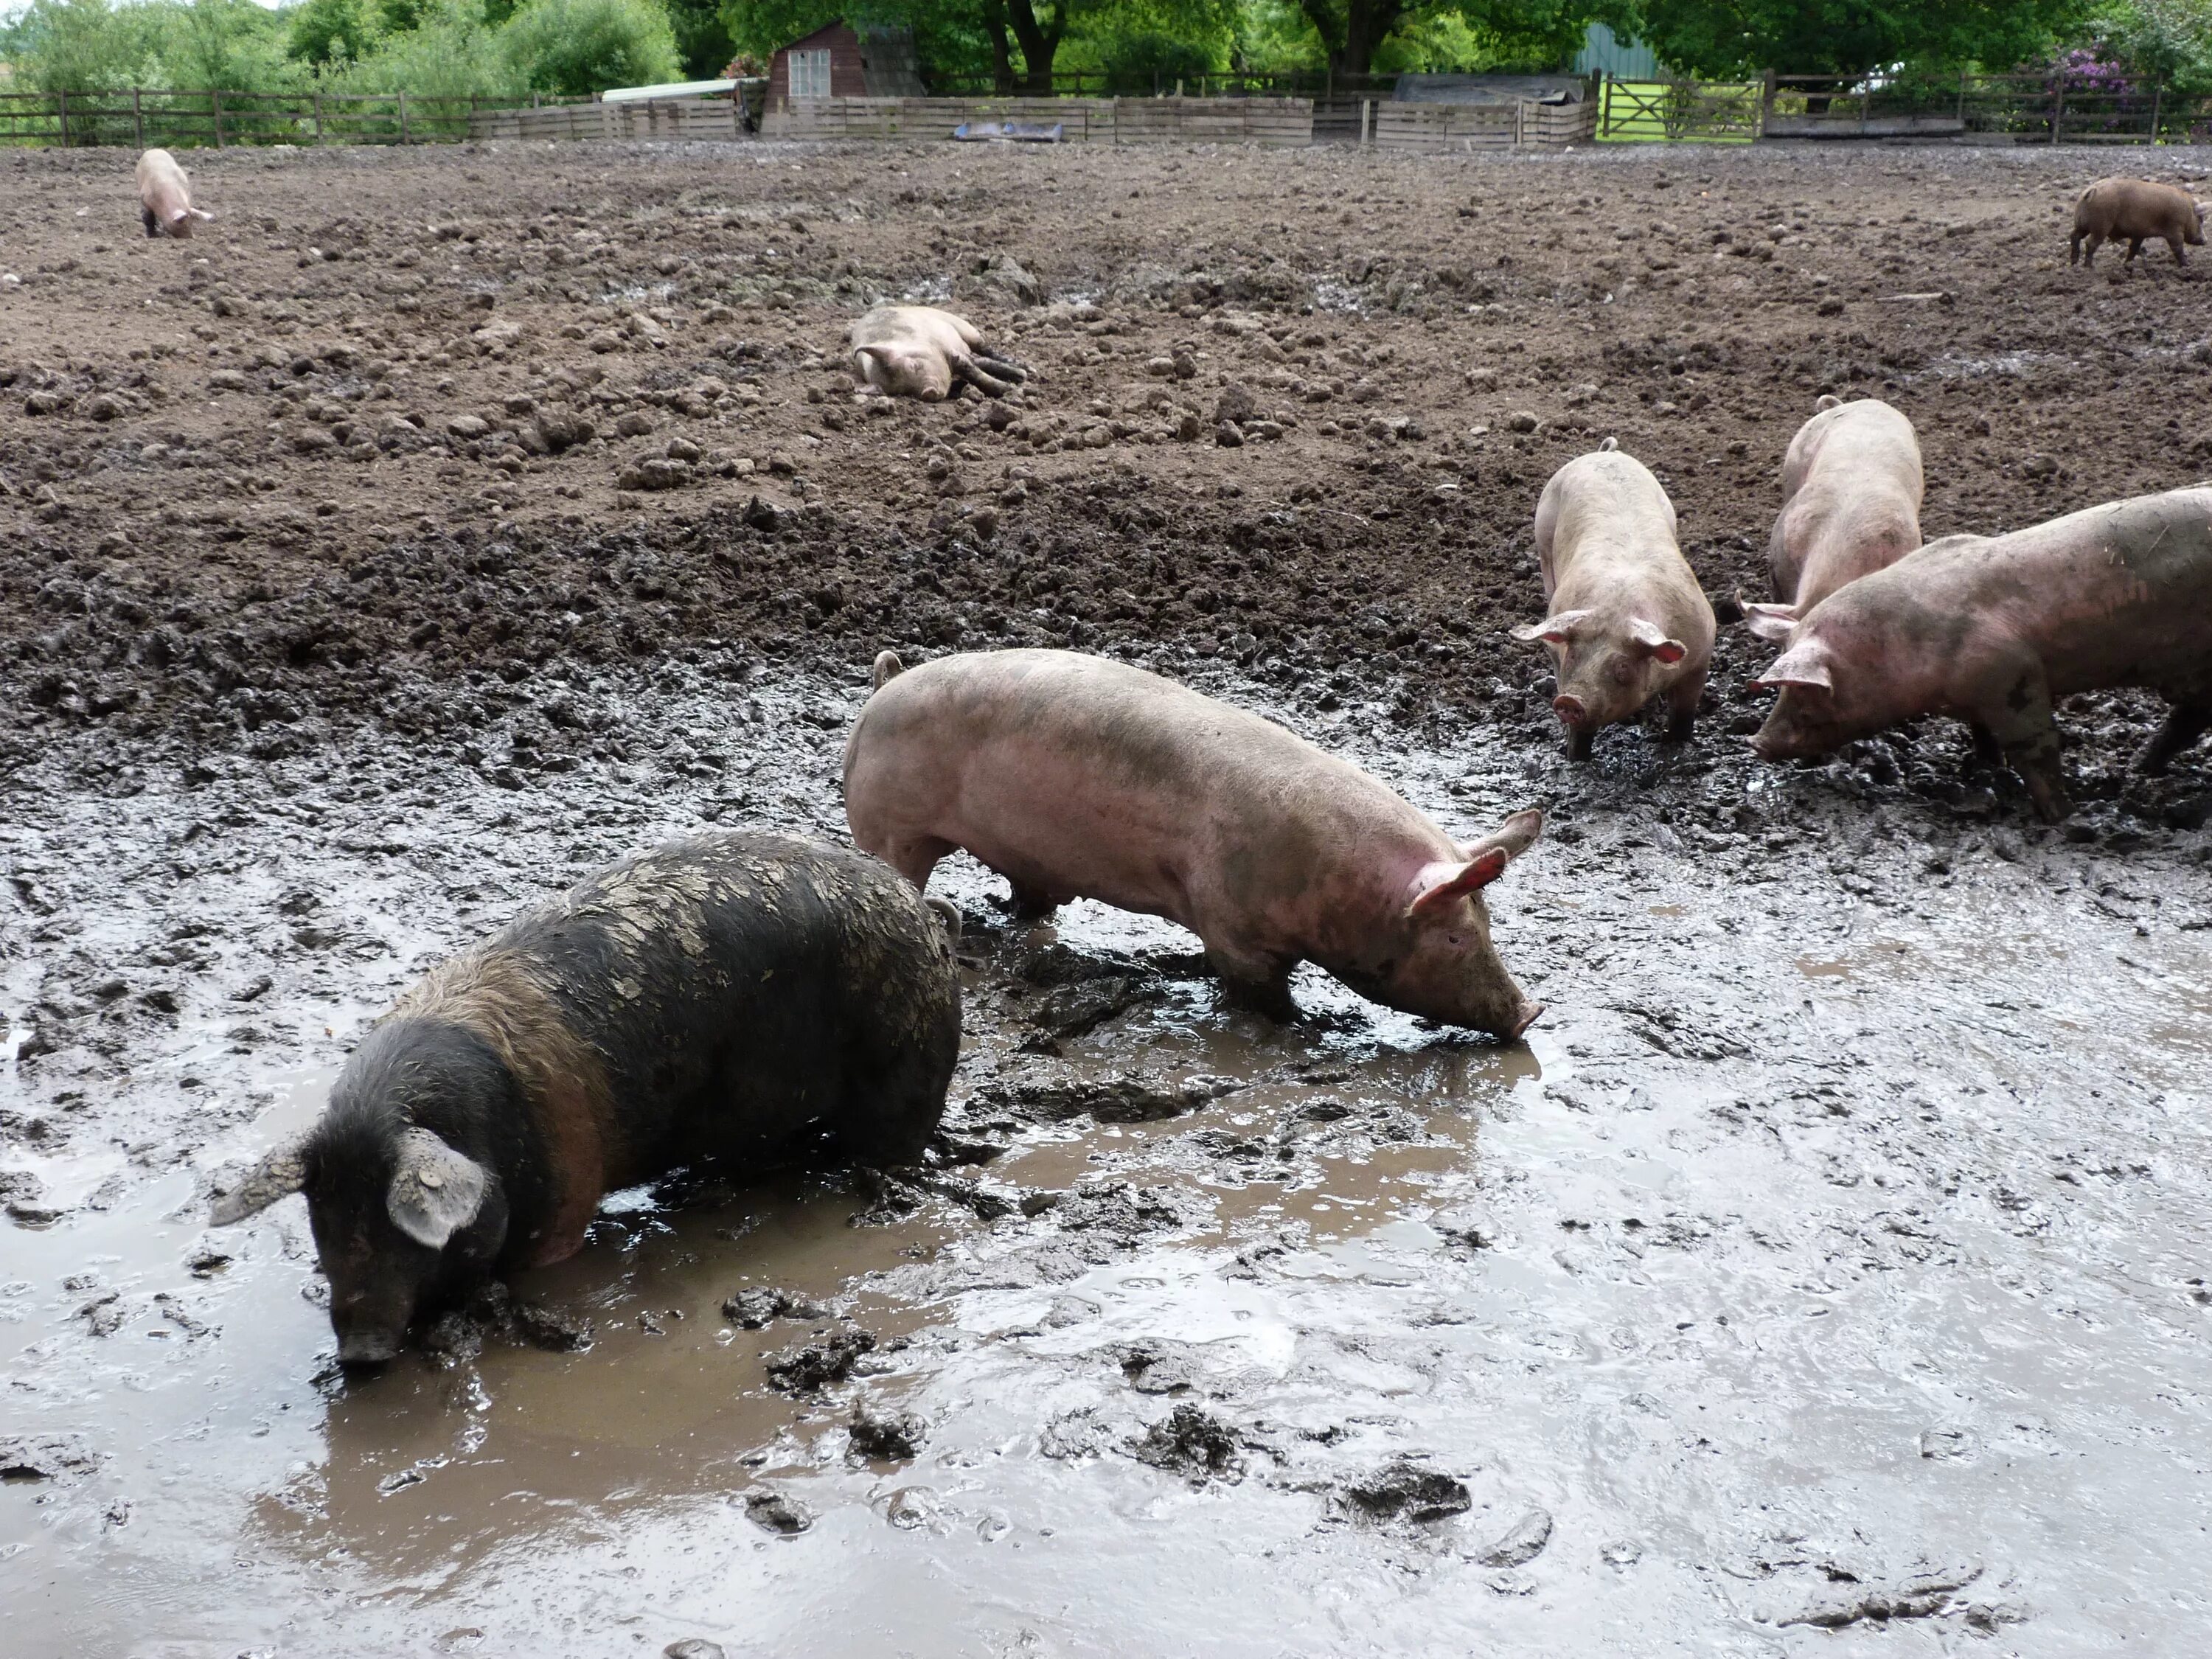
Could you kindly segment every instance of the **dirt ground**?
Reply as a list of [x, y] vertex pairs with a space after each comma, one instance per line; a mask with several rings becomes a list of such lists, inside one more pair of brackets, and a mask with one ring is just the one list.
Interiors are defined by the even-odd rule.
[[[1822, 392], [1887, 398], [1920, 428], [1929, 535], [2009, 528], [2211, 471], [2212, 290], [2163, 252], [2066, 266], [2072, 192], [2121, 163], [2107, 152], [1834, 146], [1390, 160], [1351, 151], [564, 145], [188, 157], [210, 225], [184, 244], [142, 239], [125, 154], [12, 152], [0, 171], [0, 1589], [35, 1653], [653, 1652], [689, 1638], [736, 1653], [2079, 1653], [2130, 1638], [2171, 1652], [2207, 1623], [2207, 1492], [2212, 749], [2152, 784], [2128, 774], [2152, 699], [2077, 697], [2062, 713], [2076, 817], [2050, 830], [1953, 726], [1929, 720], [1802, 767], [1753, 759], [1765, 647], [1725, 629], [1698, 741], [1673, 757], [1628, 728], [1566, 765], [1538, 658], [1505, 632], [1541, 614], [1529, 519], [1548, 473], [1608, 434], [1662, 477], [1709, 593], [1760, 598], [1782, 449]], [[577, 1261], [516, 1286], [529, 1307], [367, 1383], [337, 1376], [299, 1206], [222, 1235], [199, 1225], [212, 1173], [309, 1120], [359, 1028], [424, 965], [603, 860], [702, 823], [844, 831], [836, 759], [873, 656], [1019, 643], [1103, 650], [1189, 678], [1361, 759], [1460, 834], [1542, 804], [1547, 837], [1494, 891], [1500, 951], [1548, 1015], [1505, 1049], [1384, 1014], [1307, 969], [1291, 1028], [1222, 1007], [1176, 929], [1078, 905], [1043, 931], [1014, 927], [972, 865], [944, 878], [968, 915], [969, 1031], [951, 1125], [961, 1157], [920, 1185], [854, 1176], [621, 1194]], [[1035, 374], [1004, 404], [859, 404], [842, 331], [878, 297], [951, 303]], [[2180, 151], [2125, 165], [2202, 181]]]

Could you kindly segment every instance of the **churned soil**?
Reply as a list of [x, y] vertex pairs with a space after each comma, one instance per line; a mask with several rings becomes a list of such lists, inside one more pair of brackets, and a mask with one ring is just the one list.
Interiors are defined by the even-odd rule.
[[[560, 717], [558, 676], [671, 659], [738, 680], [772, 663], [860, 668], [875, 652], [1047, 643], [1129, 651], [1175, 667], [1218, 659], [1315, 708], [1382, 685], [1399, 720], [1522, 720], [1548, 742], [1542, 659], [1504, 631], [1541, 613], [1529, 520], [1541, 483], [1565, 459], [1611, 434], [1668, 483], [1690, 560], [1717, 602], [1760, 594], [1781, 452], [1822, 392], [1887, 397], [1915, 419], [1927, 457], [1926, 532], [1992, 532], [2198, 476], [2212, 369], [2206, 287], [2159, 253], [2067, 267], [2071, 194], [2117, 162], [2105, 153], [1927, 148], [1595, 149], [1548, 156], [1391, 158], [1346, 149], [501, 145], [416, 149], [228, 152], [191, 156], [198, 200], [218, 216], [188, 243], [141, 238], [125, 153], [18, 151], [6, 160], [0, 302], [0, 755], [18, 758], [58, 724], [103, 720], [136, 739], [283, 748], [303, 720], [463, 738], [482, 707], [553, 703], [521, 764], [558, 769], [592, 737]], [[951, 304], [1035, 373], [1006, 403], [856, 404], [841, 349], [851, 318], [887, 296]], [[2079, 702], [2067, 720], [2085, 799], [2112, 798], [2148, 709], [2124, 696]], [[1766, 653], [1738, 633], [1724, 639], [1705, 731], [1740, 747], [1761, 702], [1743, 681]], [[1871, 778], [1948, 790], [1960, 765], [1946, 732]], [[2202, 784], [2201, 760], [2134, 803], [2155, 817]], [[2129, 162], [2185, 181], [2193, 170], [2163, 154]]]

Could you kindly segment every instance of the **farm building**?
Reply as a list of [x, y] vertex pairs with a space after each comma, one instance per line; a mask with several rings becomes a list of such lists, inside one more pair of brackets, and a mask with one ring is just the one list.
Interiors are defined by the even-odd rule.
[[911, 28], [849, 25], [842, 21], [827, 25], [775, 52], [771, 63], [767, 98], [769, 108], [782, 107], [792, 99], [861, 97], [917, 98], [926, 95], [920, 75], [918, 49]]

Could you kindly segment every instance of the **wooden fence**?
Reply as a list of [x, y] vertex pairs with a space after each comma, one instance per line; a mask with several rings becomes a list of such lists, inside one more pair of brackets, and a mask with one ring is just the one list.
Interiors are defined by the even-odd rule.
[[70, 147], [104, 145], [180, 149], [259, 144], [399, 143], [452, 141], [471, 136], [473, 117], [492, 105], [481, 98], [419, 98], [403, 92], [392, 94], [295, 94], [132, 89], [105, 92], [0, 93], [0, 144]]
[[1909, 137], [1979, 137], [2020, 143], [2199, 143], [2212, 139], [2212, 100], [2174, 96], [2160, 81], [2090, 83], [2077, 76], [2042, 74], [1983, 74], [1961, 71], [1856, 76], [1769, 76], [1765, 95], [1765, 131], [1770, 137], [1824, 138]]
[[1599, 108], [1594, 100], [1565, 105], [1547, 105], [1526, 101], [1506, 104], [1466, 104], [1376, 102], [1372, 113], [1372, 139], [1377, 148], [1438, 153], [1527, 147], [1551, 147], [1587, 142], [1595, 137]]
[[746, 136], [733, 99], [710, 96], [689, 99], [584, 102], [550, 106], [483, 110], [469, 117], [466, 136], [477, 139], [575, 139], [734, 140]]
[[946, 139], [958, 125], [991, 121], [1060, 125], [1064, 142], [1121, 143], [1156, 142], [1233, 142], [1273, 145], [1306, 145], [1313, 141], [1312, 101], [1302, 99], [904, 99], [832, 98], [798, 100], [769, 110], [762, 121], [763, 137], [790, 139]]

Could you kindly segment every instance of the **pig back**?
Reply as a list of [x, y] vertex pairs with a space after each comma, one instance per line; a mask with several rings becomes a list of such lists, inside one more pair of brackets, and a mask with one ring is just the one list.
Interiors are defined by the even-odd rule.
[[937, 1120], [959, 1043], [959, 988], [949, 939], [914, 890], [873, 858], [797, 838], [736, 831], [681, 840], [613, 867], [514, 925], [498, 942], [524, 957], [603, 1062], [613, 1108], [608, 1186], [629, 1185], [695, 1153], [780, 1162], [817, 1139], [875, 1151], [888, 1139], [917, 1147]]
[[1995, 539], [1985, 578], [2002, 609], [2017, 619], [2021, 633], [2036, 642], [2053, 696], [2126, 684], [2160, 688], [2179, 700], [2200, 700], [2212, 691], [2212, 487], [2200, 487], [2107, 503]]

